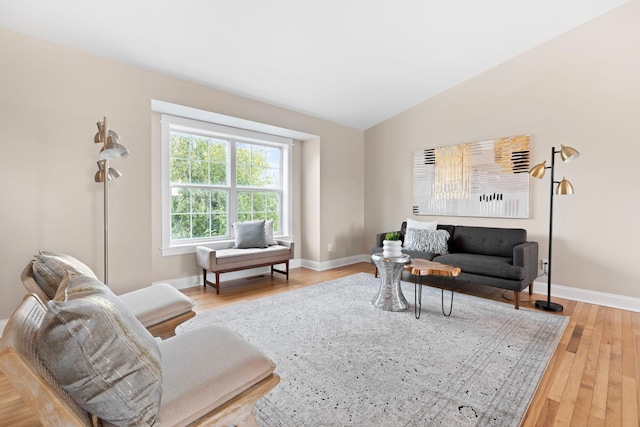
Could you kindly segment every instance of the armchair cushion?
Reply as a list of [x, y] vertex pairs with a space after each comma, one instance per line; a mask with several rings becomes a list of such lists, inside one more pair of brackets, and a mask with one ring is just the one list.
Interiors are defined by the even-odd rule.
[[96, 279], [84, 276], [72, 276], [64, 279], [53, 300], [49, 301], [47, 310], [36, 338], [36, 348], [48, 369], [66, 392], [85, 410], [110, 423], [121, 426], [153, 426], [157, 421], [162, 393], [162, 371], [160, 350], [154, 338], [110, 290]]
[[53, 252], [42, 251], [36, 256], [33, 265], [33, 273], [35, 281], [49, 299], [54, 298], [57, 290], [64, 277], [77, 275], [86, 276], [97, 279], [93, 271], [83, 263], [72, 256], [61, 253]]
[[[267, 356], [236, 333], [220, 325], [205, 325], [176, 335], [159, 343], [162, 354], [163, 378], [163, 392], [160, 419], [162, 425], [186, 425], [274, 373], [275, 365]], [[187, 348], [189, 363], [184, 363]]]

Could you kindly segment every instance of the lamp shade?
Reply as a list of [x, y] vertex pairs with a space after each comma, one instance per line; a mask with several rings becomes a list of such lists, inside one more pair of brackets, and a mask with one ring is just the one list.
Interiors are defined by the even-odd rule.
[[108, 138], [107, 143], [100, 151], [100, 158], [108, 160], [122, 159], [128, 157], [129, 153], [126, 147], [116, 142], [118, 138], [114, 138], [110, 135]]
[[560, 153], [561, 157], [564, 162], [568, 162], [577, 158], [580, 156], [580, 153], [572, 147], [561, 145], [561, 148]]
[[556, 194], [559, 195], [570, 195], [574, 194], [574, 190], [570, 182], [563, 177], [562, 181], [559, 182], [557, 187], [556, 190]]
[[[97, 162], [98, 166], [98, 170], [95, 175], [94, 178], [95, 182], [104, 182], [104, 163], [103, 161], [99, 161]], [[117, 170], [113, 168], [109, 167], [108, 180], [110, 181], [118, 178], [123, 175]]]
[[546, 168], [546, 161], [543, 162], [531, 168], [529, 172], [530, 176], [534, 177], [535, 178], [540, 179], [544, 176]]
[[[104, 135], [103, 131], [99, 131], [95, 134], [94, 139], [94, 143], [104, 143]], [[117, 141], [118, 140], [120, 139], [119, 135], [114, 131], [112, 130], [108, 130], [108, 134], [107, 138], [111, 138]]]

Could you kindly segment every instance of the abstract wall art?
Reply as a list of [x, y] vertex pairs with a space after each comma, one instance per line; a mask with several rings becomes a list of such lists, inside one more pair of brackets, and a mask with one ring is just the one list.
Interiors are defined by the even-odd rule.
[[529, 218], [529, 196], [530, 138], [527, 134], [505, 138], [418, 150], [414, 151], [413, 168], [414, 173], [413, 184], [414, 200], [412, 212], [416, 215], [469, 216], [492, 217]]

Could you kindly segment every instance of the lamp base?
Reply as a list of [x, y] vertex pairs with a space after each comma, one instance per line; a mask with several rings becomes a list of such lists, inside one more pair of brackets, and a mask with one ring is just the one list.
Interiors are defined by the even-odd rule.
[[535, 307], [546, 311], [557, 312], [562, 312], [564, 307], [560, 304], [551, 302], [544, 300], [538, 300], [536, 301], [535, 302]]

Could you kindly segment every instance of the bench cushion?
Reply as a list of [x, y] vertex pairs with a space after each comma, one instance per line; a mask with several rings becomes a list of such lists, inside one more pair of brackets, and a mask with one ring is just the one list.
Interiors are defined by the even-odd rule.
[[169, 284], [165, 283], [160, 283], [155, 285], [147, 287], [120, 295], [119, 298], [142, 324], [146, 327], [151, 327], [172, 318], [191, 311], [195, 303], [185, 295]]
[[272, 374], [275, 368], [274, 363], [258, 349], [243, 339], [236, 333], [220, 325], [206, 325], [175, 336], [163, 341], [159, 344], [162, 355], [163, 385], [163, 392], [159, 418], [161, 426], [185, 425], [197, 419]]

